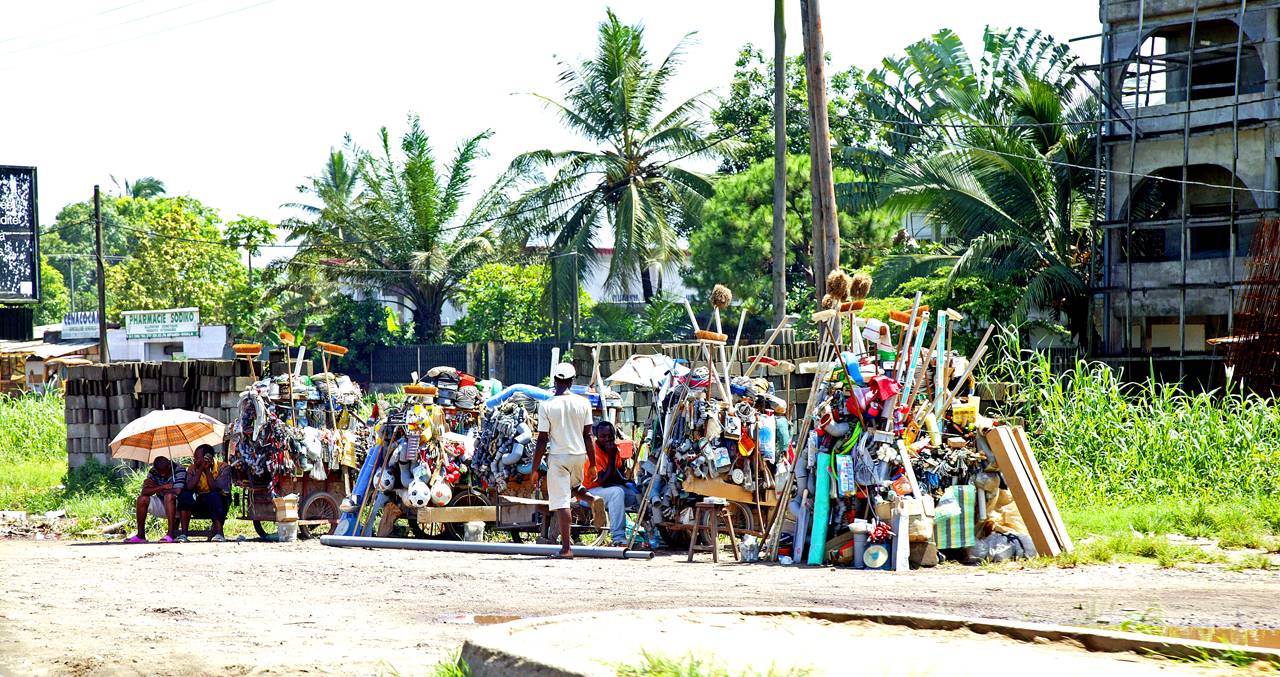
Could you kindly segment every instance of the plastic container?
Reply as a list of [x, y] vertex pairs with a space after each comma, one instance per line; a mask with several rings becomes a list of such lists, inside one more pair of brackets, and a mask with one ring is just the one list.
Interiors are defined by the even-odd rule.
[[952, 420], [956, 425], [965, 426], [971, 425], [975, 422], [978, 412], [981, 399], [977, 396], [969, 396], [964, 401], [958, 400], [952, 405]]
[[290, 521], [286, 522], [277, 522], [277, 542], [293, 542], [297, 540], [298, 530], [298, 526], [296, 521]]

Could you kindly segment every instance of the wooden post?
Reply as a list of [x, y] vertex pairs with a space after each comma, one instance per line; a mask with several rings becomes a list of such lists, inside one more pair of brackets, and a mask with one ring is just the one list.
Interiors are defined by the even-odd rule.
[[774, 132], [775, 149], [774, 160], [772, 270], [773, 280], [772, 305], [774, 326], [781, 324], [786, 313], [786, 226], [785, 219], [786, 197], [786, 105], [785, 101], [786, 79], [785, 67], [786, 61], [785, 46], [784, 0], [775, 0], [774, 19]]
[[110, 357], [108, 348], [105, 307], [105, 264], [103, 242], [103, 232], [101, 214], [101, 202], [99, 185], [94, 185], [95, 246], [96, 252], [98, 311], [99, 341], [99, 355], [101, 363], [106, 364], [110, 362]]
[[836, 215], [824, 66], [824, 52], [819, 5], [819, 0], [801, 0], [802, 24], [811, 140], [810, 144], [812, 189], [813, 253], [816, 294], [820, 301], [825, 292], [825, 276], [839, 267], [839, 235]]

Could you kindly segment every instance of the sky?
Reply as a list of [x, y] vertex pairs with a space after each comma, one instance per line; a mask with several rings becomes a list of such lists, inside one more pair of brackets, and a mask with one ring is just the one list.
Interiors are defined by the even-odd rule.
[[[340, 146], [347, 132], [363, 147], [374, 146], [380, 126], [400, 132], [409, 113], [419, 114], [440, 160], [446, 161], [459, 141], [489, 128], [495, 133], [476, 169], [474, 193], [498, 176], [513, 156], [531, 149], [584, 147], [531, 92], [558, 98], [559, 61], [586, 59], [595, 47], [595, 30], [609, 6], [627, 23], [643, 22], [649, 50], [657, 59], [693, 32], [670, 96], [674, 102], [705, 90], [725, 94], [738, 50], [749, 41], [772, 53], [773, 2], [766, 0], [575, 0], [442, 2], [397, 0], [0, 0], [0, 164], [37, 166], [41, 224], [51, 225], [63, 204], [91, 198], [94, 183], [113, 191], [112, 178], [160, 177], [171, 194], [189, 194], [218, 209], [227, 221], [245, 213], [276, 222], [294, 214], [281, 205], [299, 200], [297, 186], [320, 171], [330, 148]], [[1098, 33], [1098, 3], [1087, 0], [828, 0], [821, 5], [824, 41], [834, 69], [875, 67], [882, 58], [946, 26], [958, 32], [973, 52], [985, 25], [1036, 27], [1062, 40]], [[785, 2], [788, 54], [801, 52], [799, 1]], [[1096, 39], [1074, 44], [1085, 60], [1097, 61]], [[289, 254], [288, 248], [265, 251], [266, 259]]]

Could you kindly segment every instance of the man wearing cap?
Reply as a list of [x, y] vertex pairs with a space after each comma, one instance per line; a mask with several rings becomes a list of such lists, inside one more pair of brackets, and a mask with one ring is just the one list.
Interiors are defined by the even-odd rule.
[[570, 506], [575, 496], [586, 501], [592, 500], [582, 487], [584, 468], [587, 457], [587, 450], [593, 446], [591, 433], [592, 413], [590, 404], [586, 398], [569, 392], [577, 373], [571, 363], [559, 363], [553, 369], [554, 397], [538, 403], [538, 434], [533, 462], [533, 481], [538, 482], [538, 469], [545, 453], [547, 461], [547, 491], [550, 509], [556, 513], [561, 537], [561, 549], [556, 557], [572, 559]]

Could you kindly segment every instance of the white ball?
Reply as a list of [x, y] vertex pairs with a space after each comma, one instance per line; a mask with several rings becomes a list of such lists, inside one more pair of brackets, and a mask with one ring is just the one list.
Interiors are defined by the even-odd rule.
[[433, 504], [439, 506], [447, 505], [452, 498], [452, 491], [449, 485], [443, 481], [438, 481], [430, 488], [430, 499]]
[[430, 489], [425, 482], [415, 480], [410, 485], [405, 496], [405, 502], [409, 505], [416, 508], [426, 507], [432, 499], [433, 495]]
[[377, 486], [380, 491], [388, 491], [394, 488], [395, 484], [395, 479], [391, 472], [384, 469], [379, 476], [377, 480]]

